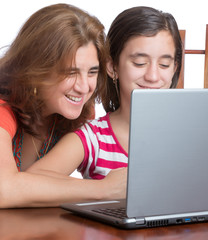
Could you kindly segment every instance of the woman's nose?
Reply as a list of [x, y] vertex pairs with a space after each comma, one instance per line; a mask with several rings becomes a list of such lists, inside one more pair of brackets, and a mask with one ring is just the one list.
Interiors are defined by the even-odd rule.
[[82, 93], [88, 93], [89, 91], [89, 85], [88, 76], [86, 75], [87, 76], [83, 75], [78, 75], [74, 86], [75, 90]]

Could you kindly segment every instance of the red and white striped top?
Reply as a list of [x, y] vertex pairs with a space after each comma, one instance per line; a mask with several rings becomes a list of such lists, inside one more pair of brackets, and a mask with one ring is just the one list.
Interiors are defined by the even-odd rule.
[[107, 115], [98, 119], [93, 120], [87, 123], [80, 129], [75, 132], [80, 138], [84, 146], [85, 156], [83, 161], [77, 170], [82, 174], [84, 178], [95, 179], [102, 179], [108, 174], [110, 170], [122, 167], [127, 167], [128, 163], [128, 155], [122, 147], [118, 141], [112, 129], [109, 118], [109, 112]]

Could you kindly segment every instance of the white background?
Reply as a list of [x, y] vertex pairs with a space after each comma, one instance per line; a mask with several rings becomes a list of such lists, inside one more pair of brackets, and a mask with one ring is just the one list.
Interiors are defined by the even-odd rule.
[[[205, 25], [208, 24], [208, 9], [206, 0], [200, 0], [196, 1], [192, 0], [124, 0], [116, 1], [111, 0], [69, 0], [60, 2], [71, 4], [81, 8], [96, 16], [104, 25], [107, 32], [113, 19], [122, 11], [128, 8], [136, 6], [149, 6], [172, 14], [176, 20], [180, 29], [186, 29], [186, 49], [205, 49]], [[28, 0], [9, 0], [5, 1], [1, 1], [0, 6], [0, 48], [10, 44], [13, 40], [21, 27], [30, 15], [41, 8], [51, 4], [60, 3], [59, 1], [51, 0], [36, 0], [32, 1]], [[185, 57], [185, 88], [203, 88], [203, 81], [204, 55], [189, 55]], [[103, 115], [104, 113], [101, 107], [97, 105], [96, 110], [96, 117]]]
[[[124, 0], [117, 1], [109, 0], [67, 0], [61, 2], [72, 4], [85, 10], [99, 18], [104, 25], [107, 32], [112, 21], [120, 12], [127, 8], [141, 5], [150, 6], [160, 10], [170, 12], [175, 18], [180, 29], [186, 29], [186, 49], [204, 49], [205, 45], [205, 26], [208, 21], [208, 9], [206, 0], [200, 0], [196, 1], [192, 0]], [[41, 8], [52, 4], [59, 3], [59, 1], [53, 0], [37, 0], [33, 1], [25, 0], [9, 0], [5, 1], [1, 1], [0, 6], [0, 47], [10, 44], [15, 37], [20, 28], [30, 15]], [[203, 87], [203, 69], [204, 59], [203, 55], [188, 55], [185, 60], [185, 88], [195, 88]]]

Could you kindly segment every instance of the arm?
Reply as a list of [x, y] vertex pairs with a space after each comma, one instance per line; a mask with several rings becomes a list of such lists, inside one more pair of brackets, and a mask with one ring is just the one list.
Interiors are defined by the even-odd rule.
[[59, 206], [63, 202], [83, 201], [105, 199], [121, 198], [125, 197], [126, 187], [126, 169], [122, 169], [112, 172], [104, 179], [99, 181], [95, 180], [88, 180], [72, 178], [62, 175], [64, 177], [60, 178], [29, 172], [18, 172], [12, 152], [12, 143], [10, 135], [4, 129], [0, 128], [0, 152], [3, 153], [0, 157], [0, 208], [27, 207]]
[[64, 136], [44, 157], [37, 161], [28, 169], [27, 168], [27, 172], [36, 173], [53, 176], [56, 177], [65, 178], [71, 174], [74, 170], [76, 170], [83, 160], [84, 158], [84, 150], [83, 145], [79, 137], [74, 133], [69, 133]]

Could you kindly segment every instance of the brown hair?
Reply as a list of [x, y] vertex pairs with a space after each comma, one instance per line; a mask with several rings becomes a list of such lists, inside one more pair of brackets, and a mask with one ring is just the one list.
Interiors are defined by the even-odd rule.
[[[130, 8], [122, 12], [116, 17], [111, 26], [107, 35], [107, 40], [109, 41], [110, 53], [114, 65], [118, 65], [120, 55], [125, 45], [130, 38], [137, 36], [144, 36], [148, 37], [155, 36], [159, 32], [163, 30], [168, 31], [171, 35], [173, 39], [175, 46], [175, 63], [177, 63], [177, 67], [174, 75], [172, 79], [172, 83], [170, 88], [175, 88], [177, 84], [181, 68], [182, 54], [182, 44], [177, 24], [174, 18], [171, 14], [163, 12], [153, 8], [141, 6], [137, 7]], [[105, 98], [103, 102], [104, 109], [108, 112], [112, 112], [116, 110], [120, 105], [120, 104], [112, 78], [108, 75], [107, 87], [108, 91]], [[118, 82], [118, 90], [119, 88], [119, 80]]]
[[106, 73], [107, 45], [105, 41], [104, 27], [96, 17], [92, 16], [80, 9], [74, 6], [66, 4], [55, 4], [41, 9], [32, 15], [23, 26], [16, 38], [6, 53], [0, 60], [0, 98], [4, 100], [10, 105], [16, 116], [19, 126], [31, 135], [39, 135], [38, 128], [46, 122], [43, 113], [44, 102], [38, 95], [34, 96], [34, 88], [37, 88], [37, 91], [41, 90], [45, 85], [50, 84], [48, 79], [52, 72], [57, 73], [59, 81], [65, 78], [63, 70], [66, 66], [66, 59], [70, 58], [73, 63], [77, 49], [82, 46], [92, 41], [97, 50], [99, 62], [99, 71], [97, 85], [96, 89], [90, 100], [86, 103], [79, 118], [75, 120], [68, 120], [61, 116], [58, 116], [59, 121], [59, 130], [66, 132], [74, 129], [85, 123], [91, 113], [92, 107], [96, 98], [100, 99], [102, 97], [106, 82]]

